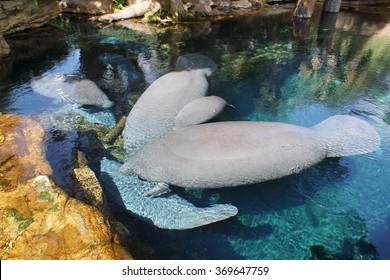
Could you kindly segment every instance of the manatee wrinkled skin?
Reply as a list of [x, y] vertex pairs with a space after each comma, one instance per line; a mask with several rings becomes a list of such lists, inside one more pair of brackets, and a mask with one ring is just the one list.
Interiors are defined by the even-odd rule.
[[[147, 90], [143, 93], [130, 112], [123, 132], [124, 140], [124, 145], [130, 157], [137, 153], [136, 152], [146, 144], [157, 139], [166, 134], [177, 129], [175, 121], [181, 110], [187, 105], [186, 110], [193, 113], [190, 103], [201, 98], [205, 98], [208, 88], [208, 83], [207, 78], [216, 68], [215, 63], [207, 57], [200, 55], [185, 55], [178, 58], [175, 71], [164, 75], [153, 82]], [[198, 124], [214, 117], [220, 112], [221, 102], [213, 102], [217, 108], [210, 106], [201, 110], [202, 117], [198, 117], [190, 113], [186, 115], [190, 118], [194, 119], [179, 119], [180, 125], [187, 124]], [[193, 106], [198, 106], [195, 101]]]
[[279, 178], [300, 172], [300, 171], [318, 163], [327, 157], [335, 157], [373, 152], [380, 146], [380, 136], [373, 127], [364, 121], [352, 116], [334, 116], [311, 128], [307, 128], [290, 124], [271, 122], [247, 122], [243, 121], [211, 123], [192, 126], [168, 134], [153, 142], [146, 145], [132, 158], [121, 167], [121, 172], [125, 174], [134, 174], [151, 182], [164, 182], [172, 185], [190, 188], [211, 188], [232, 187], [257, 183]]
[[80, 105], [94, 105], [99, 107], [108, 108], [112, 106], [113, 104], [99, 87], [93, 82], [87, 79], [83, 79], [75, 75], [51, 74], [30, 82], [30, 86], [33, 91], [45, 96]]

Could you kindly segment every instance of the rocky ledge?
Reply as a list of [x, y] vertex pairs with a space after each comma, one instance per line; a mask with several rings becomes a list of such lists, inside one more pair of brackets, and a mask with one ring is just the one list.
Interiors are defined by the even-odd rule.
[[56, 1], [43, 1], [21, 0], [14, 0], [12, 1], [0, 1], [0, 34], [4, 34], [2, 35], [13, 33], [27, 29], [39, 27], [47, 23], [51, 19], [59, 15], [61, 11]]
[[36, 122], [26, 117], [14, 115], [0, 115], [0, 230], [2, 234], [0, 238], [0, 259], [132, 259], [132, 257], [120, 243], [126, 233], [124, 228], [119, 223], [112, 220], [107, 214], [103, 214], [97, 207], [92, 206], [70, 197], [63, 191], [50, 179], [51, 169], [45, 158], [43, 145], [44, 135], [43, 128]]
[[11, 54], [11, 49], [3, 36], [4, 35], [15, 33], [28, 29], [36, 28], [44, 25], [51, 19], [59, 15], [61, 11], [57, 2], [52, 0], [43, 1], [34, 0], [36, 1], [28, 0], [15, 0], [13, 1], [0, 1], [0, 56], [5, 56]]

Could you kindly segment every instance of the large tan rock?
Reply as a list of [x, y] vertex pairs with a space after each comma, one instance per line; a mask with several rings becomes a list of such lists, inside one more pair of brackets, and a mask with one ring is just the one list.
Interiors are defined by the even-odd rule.
[[132, 259], [131, 255], [119, 244], [124, 234], [118, 231], [125, 230], [117, 223], [112, 221], [95, 207], [83, 203], [70, 197], [53, 183], [48, 175], [52, 172], [44, 156], [43, 143], [44, 132], [38, 123], [25, 117], [13, 115], [0, 115], [0, 233], [0, 259]]
[[51, 175], [51, 169], [45, 158], [43, 148], [44, 131], [38, 123], [28, 118], [14, 115], [0, 115], [0, 192], [9, 192], [18, 189], [19, 185], [39, 175]]

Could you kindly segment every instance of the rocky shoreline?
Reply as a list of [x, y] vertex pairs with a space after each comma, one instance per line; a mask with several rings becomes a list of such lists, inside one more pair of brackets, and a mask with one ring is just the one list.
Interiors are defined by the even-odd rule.
[[[143, 18], [145, 22], [149, 22], [167, 24], [180, 21], [181, 17], [175, 12], [166, 8], [164, 0], [126, 0], [117, 2], [124, 2], [120, 9], [115, 8], [114, 1], [110, 0], [89, 1], [83, 0], [18, 0], [14, 1], [0, 1], [0, 58], [6, 56], [10, 55], [12, 48], [8, 43], [7, 36], [26, 30], [33, 29], [44, 25], [61, 14], [76, 14], [89, 16], [92, 21], [111, 23], [109, 22], [133, 18]], [[180, 7], [174, 10], [180, 9], [185, 15], [185, 20], [194, 21], [212, 17], [229, 17], [238, 15], [255, 13], [270, 9], [274, 10], [285, 9], [285, 3], [291, 10], [295, 5], [295, 1], [271, 0], [184, 0], [183, 2], [175, 0]], [[349, 0], [351, 1], [343, 1], [342, 6], [346, 10], [390, 13], [390, 3], [386, 0], [377, 0], [367, 3], [360, 1]], [[322, 5], [321, 0], [316, 3]], [[310, 2], [315, 4], [315, 0]]]
[[3, 234], [0, 239], [0, 259], [133, 259], [123, 244], [127, 243], [130, 233], [120, 224], [111, 218], [109, 209], [105, 202], [102, 190], [93, 172], [79, 160], [80, 166], [74, 169], [75, 185], [81, 195], [81, 200], [70, 197], [53, 182], [51, 178], [52, 170], [45, 157], [45, 150], [44, 143], [45, 133], [42, 127], [38, 122], [26, 117], [15, 115], [0, 115], [0, 191], [1, 195], [0, 204], [0, 228]]

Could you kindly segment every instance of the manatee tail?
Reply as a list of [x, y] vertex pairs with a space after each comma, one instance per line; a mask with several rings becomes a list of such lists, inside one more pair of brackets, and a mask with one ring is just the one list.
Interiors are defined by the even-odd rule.
[[337, 115], [331, 117], [312, 127], [315, 131], [319, 133], [326, 142], [328, 148], [327, 157], [337, 157], [361, 154], [369, 153], [374, 151], [379, 148], [381, 140], [377, 131], [369, 124], [367, 122], [352, 116], [344, 115]]

